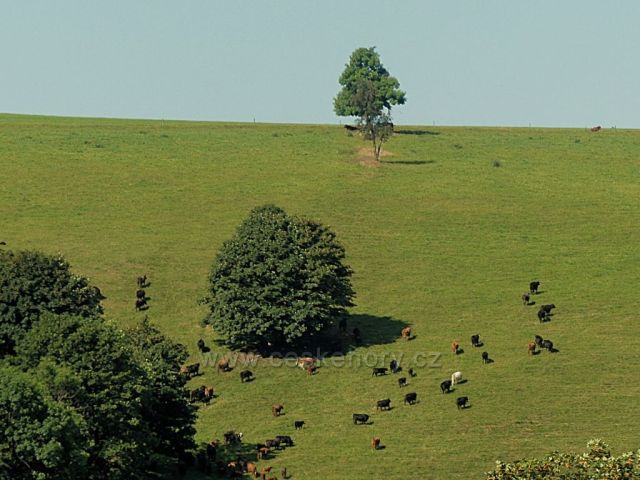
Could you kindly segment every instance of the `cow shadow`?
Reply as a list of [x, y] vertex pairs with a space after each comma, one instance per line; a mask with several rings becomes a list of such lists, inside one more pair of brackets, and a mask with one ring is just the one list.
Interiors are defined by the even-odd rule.
[[478, 348], [485, 346], [484, 345], [484, 343], [482, 342], [480, 342], [474, 345], [471, 346]]
[[394, 130], [395, 135], [396, 134], [405, 135], [414, 135], [418, 136], [429, 135], [440, 135], [440, 132], [428, 130], [412, 130], [402, 129], [400, 130]]
[[530, 306], [532, 306], [536, 304], [536, 302], [534, 301], [530, 301], [525, 305]]
[[492, 358], [488, 358], [486, 362], [483, 363], [487, 364], [491, 364], [495, 362], [494, 361]]
[[554, 347], [548, 350], [551, 353], [557, 353], [560, 351]]
[[456, 355], [460, 355], [465, 353], [464, 349], [462, 348], [458, 348], [458, 349], [455, 353]]
[[437, 163], [433, 160], [381, 160], [380, 163], [392, 164], [403, 165], [419, 165], [432, 164]]

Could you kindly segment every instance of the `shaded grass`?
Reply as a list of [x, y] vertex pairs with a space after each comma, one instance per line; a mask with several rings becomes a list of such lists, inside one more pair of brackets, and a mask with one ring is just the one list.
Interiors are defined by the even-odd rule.
[[[79, 273], [90, 276], [106, 296], [106, 317], [123, 326], [144, 316], [133, 311], [137, 276], [146, 272], [152, 281], [149, 317], [172, 337], [188, 345], [197, 360], [195, 342], [202, 336], [213, 346], [213, 333], [198, 326], [205, 312], [196, 302], [204, 293], [210, 264], [219, 248], [253, 207], [267, 202], [331, 225], [346, 248], [357, 295], [354, 313], [368, 319], [390, 318], [411, 324], [418, 337], [412, 342], [387, 343], [389, 323], [364, 328], [365, 344], [345, 357], [354, 361], [366, 354], [403, 354], [405, 372], [411, 365], [407, 359], [420, 352], [443, 352], [437, 367], [420, 369], [407, 388], [400, 390], [393, 375], [372, 379], [369, 367], [337, 368], [325, 364], [313, 378], [296, 368], [276, 368], [263, 361], [253, 368], [257, 380], [241, 385], [237, 373], [217, 374], [210, 368], [192, 383], [214, 385], [221, 397], [199, 411], [198, 440], [207, 441], [230, 429], [244, 432], [246, 441], [256, 443], [279, 434], [290, 434], [296, 443], [267, 464], [286, 465], [294, 478], [381, 478], [478, 478], [495, 460], [540, 455], [554, 449], [581, 449], [593, 436], [606, 439], [615, 451], [636, 448], [640, 420], [634, 411], [640, 388], [638, 381], [637, 271], [640, 266], [640, 181], [640, 132], [619, 130], [594, 133], [579, 130], [475, 128], [402, 129], [430, 133], [397, 135], [386, 147], [393, 153], [379, 169], [363, 168], [354, 160], [363, 143], [332, 126], [232, 124], [46, 118], [0, 115], [0, 219], [0, 238], [16, 249], [32, 248], [63, 253]], [[534, 307], [521, 306], [520, 296], [532, 279], [541, 279], [543, 293], [532, 300], [558, 305], [551, 323], [538, 324]], [[526, 344], [537, 333], [554, 341], [559, 353], [526, 356]], [[458, 369], [470, 380], [450, 395], [441, 395], [438, 384]], [[373, 425], [355, 427], [350, 420], [352, 412], [371, 414]], [[375, 413], [375, 400], [390, 397], [395, 408], [391, 412]], [[456, 411], [456, 395], [469, 395], [472, 409]], [[418, 405], [402, 406], [402, 396], [409, 391], [418, 391]], [[456, 357], [449, 353], [449, 343], [459, 338], [466, 353]], [[272, 418], [270, 404], [284, 402], [286, 415]], [[386, 449], [372, 452], [368, 441], [379, 435]], [[473, 349], [468, 337], [479, 332], [485, 346]], [[495, 363], [482, 365], [480, 353], [486, 349]], [[306, 429], [294, 432], [293, 420], [306, 420]]]

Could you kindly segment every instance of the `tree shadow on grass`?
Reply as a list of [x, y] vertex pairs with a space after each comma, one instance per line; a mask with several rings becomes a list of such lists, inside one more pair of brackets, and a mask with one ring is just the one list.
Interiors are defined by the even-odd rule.
[[412, 130], [402, 129], [400, 130], [394, 130], [395, 135], [396, 134], [405, 135], [415, 135], [419, 136], [426, 135], [440, 135], [440, 132], [428, 130]]
[[381, 160], [380, 163], [392, 164], [403, 165], [416, 165], [433, 164], [436, 162], [433, 160]]

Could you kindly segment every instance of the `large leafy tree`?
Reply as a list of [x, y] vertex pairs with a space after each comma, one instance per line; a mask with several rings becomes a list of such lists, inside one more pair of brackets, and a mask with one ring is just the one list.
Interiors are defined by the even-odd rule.
[[390, 74], [382, 64], [378, 53], [372, 48], [358, 48], [352, 53], [349, 61], [339, 79], [342, 88], [334, 99], [334, 111], [339, 116], [348, 116], [357, 117], [359, 126], [365, 137], [372, 141], [375, 159], [379, 160], [382, 144], [391, 136], [393, 131], [391, 113], [392, 106], [405, 104], [406, 100], [406, 93], [400, 89], [398, 80]]
[[86, 441], [82, 434], [84, 423], [81, 417], [70, 407], [52, 397], [45, 386], [40, 383], [36, 376], [12, 367], [0, 367], [0, 429], [0, 478], [16, 480], [59, 480], [75, 478], [88, 478]]
[[498, 461], [494, 470], [486, 474], [486, 480], [521, 480], [538, 479], [563, 480], [567, 479], [576, 480], [609, 479], [640, 479], [640, 451], [624, 453], [618, 456], [612, 455], [608, 445], [598, 439], [590, 441], [587, 445], [588, 451], [583, 453], [572, 453], [554, 452], [540, 459], [524, 459], [509, 463]]
[[84, 432], [88, 454], [87, 463], [89, 480], [168, 477], [177, 470], [173, 468], [193, 445], [192, 440], [194, 417], [184, 398], [183, 381], [177, 374], [179, 360], [184, 360], [184, 350], [164, 338], [148, 324], [132, 330], [132, 339], [99, 317], [86, 318], [45, 313], [16, 346], [17, 355], [14, 362], [31, 371], [39, 372], [52, 397], [76, 411], [85, 425]]
[[98, 288], [90, 285], [87, 279], [71, 272], [69, 263], [60, 255], [51, 256], [35, 251], [28, 251], [15, 253], [8, 251], [0, 251], [0, 357], [13, 352], [16, 343], [38, 320], [42, 312], [77, 315], [85, 317], [98, 315], [102, 313], [100, 302], [103, 298]]
[[345, 251], [330, 229], [313, 221], [291, 217], [282, 209], [271, 204], [253, 209], [248, 217], [238, 228], [234, 237], [225, 243], [215, 260], [209, 278], [209, 294], [205, 300], [211, 311], [205, 319], [233, 348], [267, 351], [283, 347], [294, 348], [312, 343], [315, 336], [327, 329], [350, 305], [354, 294], [350, 281], [351, 269], [343, 264]]

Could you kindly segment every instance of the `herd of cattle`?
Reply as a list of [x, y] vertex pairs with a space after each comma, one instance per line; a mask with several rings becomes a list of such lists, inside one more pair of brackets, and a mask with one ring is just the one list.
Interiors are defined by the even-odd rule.
[[[278, 480], [270, 475], [271, 467], [260, 468], [241, 454], [232, 461], [224, 461], [218, 458], [218, 452], [221, 442], [215, 438], [197, 456], [198, 467], [205, 472], [211, 472], [214, 467], [219, 475], [234, 478], [240, 478], [246, 474], [266, 480]], [[276, 435], [275, 437], [255, 445], [255, 455], [258, 460], [268, 459], [275, 452], [294, 445], [292, 438], [287, 435]], [[208, 404], [215, 396], [214, 388], [203, 385], [189, 392], [189, 401]], [[528, 353], [534, 355], [539, 353], [537, 348], [546, 349], [550, 352], [557, 352], [552, 341], [535, 334], [534, 340], [528, 344]], [[458, 371], [439, 384], [442, 394], [452, 393], [452, 386], [465, 383], [462, 373]], [[387, 376], [389, 372], [396, 375], [403, 370], [394, 358], [387, 367], [373, 367], [371, 377]], [[297, 360], [297, 366], [306, 371], [310, 376], [317, 371], [316, 359], [312, 357], [302, 357]], [[536, 303], [531, 301], [531, 296], [539, 293], [540, 281], [532, 281], [529, 286], [529, 291], [523, 294], [521, 298], [524, 305], [529, 306]], [[243, 433], [229, 431], [223, 434], [226, 448], [241, 444]], [[179, 373], [189, 379], [200, 374], [200, 363], [182, 366]], [[541, 305], [538, 311], [538, 318], [540, 322], [548, 321], [552, 315], [555, 304]], [[352, 413], [353, 425], [370, 425], [370, 415], [363, 413]], [[392, 410], [391, 398], [376, 400], [375, 411], [384, 412]], [[418, 392], [411, 392], [404, 395], [404, 405], [411, 406], [418, 402]], [[469, 396], [457, 396], [455, 403], [458, 410], [469, 408]], [[222, 373], [232, 370], [227, 359], [222, 359], [217, 364], [217, 370]], [[253, 373], [249, 370], [243, 370], [240, 374], [241, 383], [253, 381]], [[271, 408], [272, 415], [278, 417], [284, 413], [284, 404], [274, 404]], [[450, 346], [454, 356], [464, 353], [458, 340], [454, 340]], [[478, 333], [471, 336], [471, 347], [478, 348], [484, 345]], [[408, 340], [415, 338], [410, 327], [405, 327], [401, 332], [401, 338]], [[380, 436], [374, 436], [371, 440], [371, 447], [375, 450], [383, 448]], [[295, 420], [293, 424], [295, 430], [302, 430], [305, 424], [304, 420]], [[403, 376], [396, 380], [400, 388], [408, 386], [407, 377]], [[203, 338], [196, 343], [201, 352], [208, 351]], [[483, 364], [491, 363], [488, 352], [484, 351], [481, 355]], [[361, 333], [356, 327], [353, 332], [354, 339], [361, 339]], [[418, 376], [414, 369], [410, 368], [407, 373], [411, 377]], [[289, 478], [284, 467], [281, 472], [282, 478]], [[345, 325], [340, 324], [340, 331], [346, 330]], [[140, 285], [146, 285], [145, 277]]]

